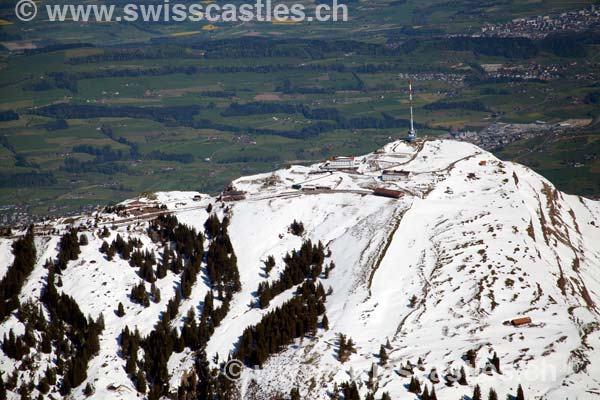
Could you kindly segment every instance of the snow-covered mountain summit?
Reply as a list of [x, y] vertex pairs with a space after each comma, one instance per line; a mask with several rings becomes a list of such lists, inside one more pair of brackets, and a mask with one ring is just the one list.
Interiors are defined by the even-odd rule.
[[[57, 291], [73, 297], [82, 312], [96, 321], [102, 312], [104, 328], [99, 335], [99, 351], [88, 360], [86, 379], [70, 392], [76, 398], [123, 399], [144, 398], [127, 367], [120, 340], [124, 327], [145, 337], [154, 331], [175, 291], [183, 290], [182, 274], [170, 269], [152, 284], [161, 293], [146, 305], [136, 303], [131, 290], [142, 282], [150, 293], [151, 283], [141, 279], [148, 274], [119, 255], [109, 256], [99, 250], [119, 237], [156, 261], [151, 274], [162, 275], [158, 269], [168, 244], [149, 228], [154, 218], [171, 213], [179, 222], [203, 233], [210, 214], [229, 219], [228, 232], [241, 285], [227, 301], [215, 296], [216, 305], [226, 302], [228, 308], [203, 347], [209, 364], [214, 367], [235, 352], [246, 329], [260, 323], [265, 316], [295, 297], [300, 283], [276, 293], [265, 308], [257, 305], [259, 283], [276, 283], [286, 270], [286, 257], [308, 240], [323, 243], [326, 270], [313, 280], [327, 290], [318, 328], [282, 347], [259, 367], [246, 367], [235, 383], [238, 399], [269, 399], [297, 388], [302, 399], [330, 399], [344, 382], [355, 382], [362, 399], [373, 393], [375, 400], [387, 393], [393, 399], [416, 399], [408, 390], [413, 377], [443, 400], [472, 394], [477, 383], [486, 395], [491, 387], [501, 396], [515, 395], [520, 383], [527, 398], [590, 398], [600, 396], [600, 203], [558, 192], [551, 183], [525, 167], [500, 160], [473, 145], [450, 141], [426, 140], [410, 144], [395, 142], [372, 154], [307, 167], [299, 166], [236, 180], [219, 198], [193, 192], [161, 192], [125, 202], [119, 206], [93, 215], [54, 221], [35, 228], [36, 262], [17, 296], [22, 308], [29, 300], [38, 305], [48, 281], [48, 260], [59, 257], [61, 237], [74, 226], [88, 239], [78, 256], [62, 271]], [[0, 351], [0, 364], [5, 383], [16, 375], [17, 385], [7, 393], [14, 399], [25, 382], [33, 398], [40, 393], [39, 382], [57, 362], [54, 342], [50, 352], [39, 351], [42, 334], [35, 329], [31, 345], [19, 361]], [[186, 323], [191, 308], [199, 324], [207, 293], [216, 292], [204, 259], [188, 294], [183, 296], [168, 324], [179, 331]], [[169, 393], [197, 374], [196, 352], [187, 347], [168, 353]], [[0, 325], [0, 336], [27, 334], [20, 309], [12, 312]], [[18, 237], [0, 239], [0, 276], [5, 276], [15, 260], [10, 248]], [[352, 339], [355, 351], [341, 356], [339, 334]], [[60, 374], [45, 396], [59, 398]], [[463, 368], [467, 382], [447, 382]], [[206, 251], [215, 239], [209, 235], [202, 245]], [[301, 221], [302, 229], [293, 233], [290, 224]], [[265, 264], [271, 255], [274, 262], [267, 274]], [[528, 317], [522, 325], [509, 322]], [[137, 360], [145, 360], [143, 345]], [[383, 344], [387, 361], [379, 356]], [[51, 319], [45, 302], [42, 312]], [[441, 381], [431, 380], [436, 370]], [[489, 370], [497, 362], [501, 371]]]

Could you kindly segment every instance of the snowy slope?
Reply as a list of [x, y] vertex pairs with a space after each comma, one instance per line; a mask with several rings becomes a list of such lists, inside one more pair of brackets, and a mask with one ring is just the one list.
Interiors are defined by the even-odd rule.
[[[415, 375], [432, 387], [426, 376], [434, 366], [440, 373], [465, 367], [469, 386], [436, 384], [439, 399], [453, 399], [472, 393], [472, 385], [479, 384], [485, 393], [493, 386], [501, 397], [514, 393], [521, 383], [528, 398], [562, 399], [577, 396], [581, 399], [600, 396], [600, 203], [556, 191], [550, 182], [524, 167], [499, 160], [475, 146], [458, 142], [430, 140], [409, 144], [393, 142], [376, 152], [356, 159], [357, 170], [320, 173], [319, 166], [297, 167], [235, 180], [234, 189], [246, 192], [245, 200], [226, 202], [193, 192], [157, 193], [155, 197], [135, 200], [150, 205], [165, 205], [180, 221], [202, 231], [209, 203], [219, 216], [230, 215], [229, 233], [237, 256], [242, 290], [234, 295], [229, 312], [207, 345], [208, 359], [226, 359], [246, 327], [258, 323], [263, 315], [292, 297], [292, 289], [276, 297], [265, 311], [252, 306], [259, 282], [275, 279], [283, 267], [282, 257], [309, 239], [323, 242], [337, 268], [320, 281], [333, 291], [326, 303], [329, 329], [298, 341], [270, 359], [261, 369], [245, 370], [239, 383], [244, 398], [266, 399], [297, 386], [305, 399], [328, 399], [335, 382], [356, 381], [364, 397], [368, 391], [366, 382], [381, 345], [390, 340], [389, 363], [376, 369], [377, 399], [386, 391], [395, 399], [415, 399], [406, 389], [409, 379], [399, 376], [401, 364], [423, 358], [425, 370], [415, 369]], [[109, 263], [98, 250], [102, 242], [93, 223], [112, 227], [111, 236], [136, 237], [159, 258], [163, 249], [146, 235], [147, 222], [156, 212], [147, 215], [127, 216], [100, 213], [76, 219], [90, 240], [77, 261], [70, 262], [61, 290], [74, 297], [83, 312], [95, 318], [103, 312], [106, 326], [101, 338], [101, 352], [89, 363], [88, 380], [96, 389], [93, 398], [141, 398], [124, 371], [125, 360], [120, 357], [117, 337], [126, 325], [144, 335], [152, 330], [180, 278], [169, 271], [167, 277], [156, 282], [162, 294], [160, 302], [145, 308], [130, 301], [129, 292], [140, 277], [119, 257]], [[36, 239], [38, 261], [21, 294], [21, 302], [38, 299], [46, 272], [42, 267], [46, 259], [55, 256], [59, 235], [43, 233]], [[169, 363], [173, 391], [184, 373], [193, 369], [193, 355], [186, 351], [172, 356]], [[189, 299], [182, 301], [177, 326], [192, 307], [198, 316], [208, 287], [200, 276]], [[338, 332], [353, 338], [357, 351], [345, 364], [336, 358]], [[3, 275], [11, 260], [10, 239], [0, 239], [0, 270]], [[407, 170], [411, 176], [392, 182], [381, 182], [381, 171], [386, 168]], [[501, 374], [488, 375], [480, 371], [495, 351], [501, 359]], [[373, 188], [385, 187], [406, 193], [401, 199], [372, 196]], [[12, 329], [22, 334], [22, 324], [13, 316], [0, 325], [0, 336]], [[293, 219], [304, 222], [305, 232], [301, 239], [287, 231]], [[10, 372], [20, 365], [0, 352], [0, 370]], [[268, 278], [264, 273], [262, 261], [272, 254], [278, 262]], [[464, 352], [477, 349], [477, 369], [463, 361]], [[523, 316], [531, 317], [532, 323], [517, 328], [504, 322]], [[119, 301], [125, 305], [126, 315], [121, 319], [114, 314]], [[73, 391], [74, 398], [83, 398], [82, 385]], [[62, 220], [53, 225], [64, 231], [69, 221]], [[293, 190], [294, 183], [312, 188], [319, 190]], [[46, 362], [43, 356], [35, 361], [43, 372]]]

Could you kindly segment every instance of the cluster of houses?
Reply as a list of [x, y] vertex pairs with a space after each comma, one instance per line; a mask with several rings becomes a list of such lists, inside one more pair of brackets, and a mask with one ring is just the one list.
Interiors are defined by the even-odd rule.
[[485, 149], [491, 149], [501, 146], [505, 146], [520, 139], [529, 139], [543, 135], [547, 137], [560, 135], [567, 131], [572, 129], [576, 126], [584, 126], [589, 122], [581, 121], [558, 123], [546, 123], [542, 121], [527, 124], [509, 123], [511, 124], [496, 122], [491, 124], [480, 132], [453, 132], [448, 136], [454, 139], [463, 141], [474, 144]]
[[523, 65], [517, 64], [513, 65], [493, 64], [482, 64], [481, 67], [483, 68], [490, 78], [500, 79], [504, 78], [508, 78], [528, 80], [538, 80], [549, 81], [557, 79], [562, 76], [568, 67], [567, 65], [551, 64], [547, 64], [543, 65], [535, 62], [531, 62]]
[[[346, 171], [353, 172], [358, 169], [358, 163], [354, 156], [332, 156], [319, 167], [321, 171], [331, 172], [338, 171]], [[381, 179], [383, 182], [403, 180], [410, 177], [410, 171], [389, 169], [382, 172]], [[404, 196], [404, 192], [398, 190], [394, 190], [386, 188], [377, 188], [373, 190], [373, 195], [398, 199]], [[298, 190], [306, 191], [331, 190], [332, 187], [320, 185], [306, 185], [294, 184], [291, 188]]]
[[137, 200], [124, 204], [118, 211], [118, 214], [123, 216], [128, 215], [138, 216], [150, 213], [157, 212], [161, 210], [161, 208], [155, 204], [144, 202]]
[[[332, 156], [319, 166], [319, 170], [313, 173], [321, 173], [341, 171], [352, 172], [356, 172], [359, 167], [359, 161], [353, 156]], [[411, 174], [409, 171], [392, 169], [383, 170], [380, 178], [382, 182], [399, 181], [409, 178]], [[226, 202], [242, 200], [246, 198], [246, 192], [239, 191], [231, 184], [221, 192], [219, 200]], [[331, 186], [322, 184], [300, 183], [295, 183], [291, 185], [291, 189], [307, 192], [323, 192], [334, 190]], [[378, 187], [373, 190], [372, 194], [378, 196], [399, 199], [403, 197], [405, 192], [382, 187]]]
[[550, 34], [571, 31], [578, 32], [586, 30], [598, 25], [600, 22], [600, 9], [593, 5], [584, 9], [553, 15], [548, 15], [515, 19], [507, 23], [494, 25], [495, 24], [485, 24], [482, 28], [481, 35], [485, 36], [508, 37], [527, 37], [535, 39], [542, 38]]

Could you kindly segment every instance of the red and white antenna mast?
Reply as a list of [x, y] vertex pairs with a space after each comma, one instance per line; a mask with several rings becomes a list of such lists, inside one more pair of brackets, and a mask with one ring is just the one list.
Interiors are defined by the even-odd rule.
[[410, 129], [408, 133], [408, 141], [412, 141], [416, 139], [416, 132], [414, 128], [413, 107], [413, 99], [412, 84], [412, 80], [409, 80], [409, 89], [410, 111]]

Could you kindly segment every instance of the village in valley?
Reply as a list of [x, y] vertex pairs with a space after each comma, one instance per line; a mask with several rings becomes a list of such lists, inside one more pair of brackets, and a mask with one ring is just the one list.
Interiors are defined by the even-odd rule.
[[474, 131], [466, 130], [453, 132], [442, 137], [463, 141], [474, 144], [486, 150], [492, 150], [523, 139], [530, 139], [543, 136], [549, 139], [553, 137], [564, 135], [586, 126], [592, 121], [583, 119], [581, 120], [568, 120], [555, 123], [550, 123], [542, 121], [526, 124], [496, 122], [492, 123], [481, 131]]
[[565, 32], [579, 32], [584, 31], [600, 24], [600, 7], [592, 5], [588, 8], [552, 15], [540, 15], [533, 17], [516, 18], [509, 22], [501, 24], [485, 24], [481, 29], [481, 35], [485, 36], [506, 37], [525, 37], [535, 39], [546, 37], [547, 35]]

